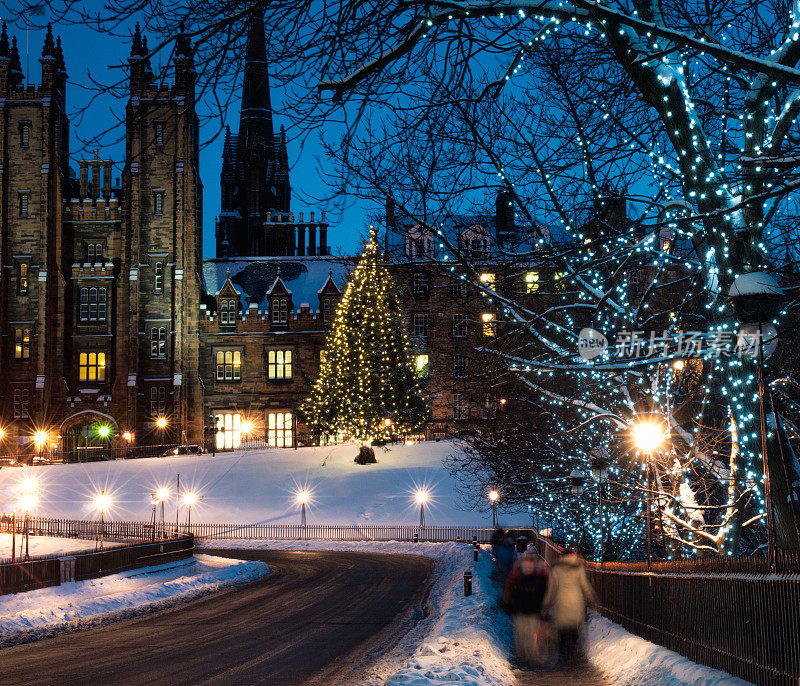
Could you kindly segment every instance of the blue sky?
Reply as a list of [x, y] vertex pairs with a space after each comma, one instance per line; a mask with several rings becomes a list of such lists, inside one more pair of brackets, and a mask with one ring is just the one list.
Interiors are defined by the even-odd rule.
[[[356, 249], [358, 238], [364, 231], [367, 213], [371, 208], [359, 200], [347, 202], [341, 211], [332, 205], [319, 202], [330, 194], [330, 188], [320, 176], [320, 167], [324, 168], [321, 146], [317, 140], [307, 137], [302, 148], [298, 142], [289, 142], [292, 190], [292, 208], [294, 212], [326, 209], [332, 225], [328, 240], [333, 252], [351, 253]], [[71, 115], [91, 97], [86, 87], [91, 83], [89, 75], [99, 82], [113, 82], [120, 78], [120, 69], [111, 69], [129, 56], [130, 45], [101, 34], [88, 27], [54, 27], [54, 34], [61, 34], [69, 80], [67, 91], [67, 109]], [[214, 219], [219, 210], [220, 198], [219, 178], [222, 142], [221, 136], [201, 149], [200, 161], [204, 190], [204, 257], [214, 257]], [[81, 153], [77, 136], [87, 139], [106, 129], [124, 114], [125, 102], [108, 96], [97, 100], [90, 111], [82, 117], [71, 117], [71, 151], [73, 155], [73, 167], [77, 168], [76, 160], [83, 156], [91, 156], [91, 151]], [[24, 71], [34, 84], [40, 81], [40, 58], [45, 31], [24, 31], [9, 25], [9, 34], [17, 36]], [[124, 153], [124, 142], [104, 144], [100, 152], [101, 156], [122, 163]], [[228, 110], [228, 123], [235, 132], [238, 128], [238, 102]], [[273, 109], [280, 110], [281, 93], [272, 88]], [[209, 124], [201, 135], [204, 140], [211, 137], [216, 129]], [[26, 68], [26, 42], [29, 47], [30, 74]], [[275, 117], [276, 131], [282, 121], [278, 113]], [[115, 139], [123, 135], [121, 126], [115, 132]], [[116, 169], [115, 177], [120, 175], [121, 166]]]

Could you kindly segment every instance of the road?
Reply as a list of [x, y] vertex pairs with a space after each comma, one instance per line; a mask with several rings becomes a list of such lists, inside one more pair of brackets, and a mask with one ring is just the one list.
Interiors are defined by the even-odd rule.
[[409, 604], [420, 601], [430, 580], [434, 563], [423, 557], [334, 552], [230, 551], [212, 551], [217, 555], [266, 561], [274, 572], [261, 581], [242, 588], [207, 597], [167, 611], [0, 651], [0, 682], [5, 686], [15, 685], [78, 684], [96, 686], [152, 684], [273, 684], [338, 684], [337, 674], [353, 666], [353, 661], [386, 639], [402, 616], [409, 616]]

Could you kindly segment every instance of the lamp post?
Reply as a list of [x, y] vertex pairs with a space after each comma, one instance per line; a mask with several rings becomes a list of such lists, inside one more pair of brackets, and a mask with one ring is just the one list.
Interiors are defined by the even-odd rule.
[[631, 430], [634, 444], [639, 451], [646, 454], [647, 484], [647, 508], [646, 517], [647, 539], [647, 563], [649, 568], [652, 563], [652, 551], [651, 520], [653, 482], [652, 475], [652, 452], [660, 447], [666, 438], [664, 427], [657, 421], [653, 419], [646, 419], [634, 423]]
[[41, 462], [43, 455], [43, 449], [49, 440], [49, 436], [47, 431], [40, 429], [36, 430], [33, 436], [35, 448]]
[[429, 492], [424, 489], [417, 489], [415, 496], [415, 500], [418, 505], [419, 503], [420, 511], [419, 527], [423, 529], [425, 525], [424, 520], [424, 510], [425, 504], [429, 498]]
[[191, 510], [192, 506], [199, 500], [199, 495], [191, 491], [184, 494], [183, 501], [184, 505], [187, 507], [187, 528], [190, 534], [191, 532]]
[[765, 399], [766, 391], [764, 381], [764, 358], [772, 354], [777, 346], [777, 331], [769, 321], [777, 315], [783, 304], [783, 290], [772, 276], [763, 272], [754, 272], [741, 275], [735, 279], [729, 291], [729, 298], [737, 319], [744, 324], [739, 332], [737, 344], [743, 349], [742, 343], [751, 343], [755, 337], [755, 352], [750, 345], [744, 352], [757, 360], [757, 378], [762, 457], [764, 480], [764, 497], [767, 520], [768, 553], [771, 569], [775, 566], [775, 532], [768, 456]]
[[497, 502], [499, 498], [499, 492], [493, 489], [489, 491], [488, 496], [491, 505], [492, 515], [492, 524], [493, 528], [496, 528], [497, 524], [496, 510]]
[[610, 455], [608, 449], [604, 447], [596, 447], [590, 453], [590, 469], [593, 480], [597, 483], [598, 491], [598, 519], [600, 535], [600, 545], [599, 558], [602, 567], [604, 562], [605, 540], [605, 536], [603, 512], [603, 496], [602, 491], [603, 481], [607, 479], [608, 473], [608, 467]]
[[110, 507], [111, 501], [110, 496], [103, 491], [95, 496], [93, 502], [95, 509], [97, 509], [99, 513], [98, 528], [99, 546], [99, 550], [103, 551], [104, 521], [104, 512]]
[[306, 506], [310, 499], [310, 493], [305, 489], [297, 492], [297, 500], [301, 507], [301, 512], [300, 525], [305, 528], [307, 525], [306, 510]]
[[38, 480], [34, 478], [28, 478], [23, 481], [20, 489], [21, 493], [20, 505], [24, 511], [23, 536], [25, 547], [24, 561], [30, 559], [29, 550], [29, 528], [30, 510], [36, 507], [38, 500], [38, 494], [40, 489], [40, 485]]

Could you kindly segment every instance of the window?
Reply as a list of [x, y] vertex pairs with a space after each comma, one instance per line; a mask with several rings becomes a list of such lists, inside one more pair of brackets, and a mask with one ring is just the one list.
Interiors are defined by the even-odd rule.
[[164, 201], [164, 191], [154, 192], [154, 215], [163, 215]]
[[30, 329], [26, 328], [20, 328], [15, 330], [15, 359], [30, 359]]
[[494, 419], [497, 414], [497, 404], [494, 398], [488, 395], [484, 397], [481, 407], [481, 418], [485, 420], [488, 419]]
[[154, 293], [163, 293], [163, 263], [159, 262], [156, 262], [154, 268]]
[[539, 288], [539, 275], [538, 271], [532, 271], [526, 273], [524, 278], [525, 286], [525, 293], [530, 294], [538, 292]]
[[31, 122], [20, 122], [20, 148], [29, 148], [30, 142]]
[[79, 381], [105, 381], [106, 377], [106, 355], [104, 352], [79, 353]]
[[434, 257], [435, 253], [435, 246], [433, 237], [429, 236], [419, 236], [416, 231], [412, 231], [406, 234], [405, 245], [405, 251], [406, 257], [413, 259], [419, 257]]
[[482, 313], [483, 331], [483, 335], [488, 337], [492, 337], [496, 335], [496, 328], [495, 315], [490, 313]]
[[463, 338], [467, 336], [467, 315], [463, 314], [455, 314], [453, 317], [453, 327], [452, 334], [454, 338]]
[[553, 279], [556, 291], [563, 291], [566, 285], [565, 280], [567, 276], [565, 272], [557, 272], [553, 274]]
[[429, 278], [427, 273], [414, 273], [412, 279], [412, 283], [413, 295], [416, 297], [429, 297]]
[[272, 324], [286, 324], [288, 320], [288, 301], [284, 298], [277, 298], [272, 300]]
[[28, 263], [22, 263], [19, 265], [18, 278], [18, 291], [20, 294], [24, 294], [28, 292], [29, 283], [28, 272]]
[[103, 245], [100, 243], [88, 243], [86, 246], [86, 261], [89, 263], [103, 263]]
[[292, 414], [287, 412], [282, 413], [268, 413], [268, 427], [267, 438], [269, 446], [278, 447], [292, 447], [293, 443], [293, 418]]
[[292, 379], [292, 350], [270, 350], [268, 353], [268, 379]]
[[107, 315], [107, 292], [106, 288], [81, 288], [80, 293], [80, 302], [79, 319], [83, 322], [102, 322], [106, 321]]
[[428, 376], [430, 371], [429, 359], [429, 355], [425, 354], [417, 354], [415, 360], [416, 372], [418, 377], [422, 378]]
[[332, 299], [324, 299], [323, 302], [323, 323], [327, 324], [332, 321], [333, 309]]
[[164, 124], [163, 122], [158, 121], [154, 123], [155, 127], [155, 145], [159, 146], [163, 146], [163, 142]]
[[454, 298], [465, 298], [467, 295], [467, 283], [462, 280], [451, 284], [451, 296]]
[[427, 313], [417, 313], [413, 315], [413, 335], [418, 338], [428, 338], [429, 334], [429, 319]]
[[222, 299], [220, 305], [220, 323], [224, 325], [232, 325], [236, 323], [237, 312], [236, 301], [232, 299]]
[[219, 381], [237, 381], [241, 380], [241, 351], [218, 351], [216, 354], [216, 379]]
[[241, 442], [241, 415], [237, 413], [220, 413], [216, 415], [216, 424], [217, 428], [216, 439], [216, 443], [217, 449], [234, 449], [238, 448]]
[[[495, 289], [495, 275], [492, 273], [482, 273], [479, 277], [482, 287], [493, 290]], [[486, 296], [488, 294], [482, 290], [482, 295]]]
[[150, 416], [157, 417], [163, 416], [166, 410], [166, 387], [162, 386], [150, 388]]
[[453, 418], [455, 420], [462, 420], [467, 419], [468, 415], [466, 401], [463, 395], [459, 394], [453, 394], [452, 398]]
[[19, 198], [19, 217], [29, 217], [29, 193], [20, 193]]
[[28, 389], [14, 389], [14, 401], [13, 410], [15, 418], [28, 418], [29, 416], [28, 404], [29, 400], [29, 393]]
[[162, 327], [151, 327], [150, 332], [150, 357], [153, 359], [166, 359], [166, 327], [160, 326]]
[[463, 378], [467, 376], [467, 372], [468, 358], [462, 355], [454, 355], [453, 360], [454, 378]]

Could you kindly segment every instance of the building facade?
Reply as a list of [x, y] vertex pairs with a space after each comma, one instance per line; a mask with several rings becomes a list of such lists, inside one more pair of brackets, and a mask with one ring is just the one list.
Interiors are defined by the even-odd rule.
[[[0, 366], [0, 455], [64, 454], [78, 460], [105, 453], [113, 446], [133, 451], [140, 446], [185, 443], [231, 448], [250, 438], [287, 448], [313, 440], [297, 419], [296, 409], [310, 391], [318, 372], [326, 334], [354, 260], [330, 257], [325, 212], [293, 213], [285, 134], [273, 129], [263, 25], [255, 16], [250, 22], [239, 132], [226, 134], [220, 177], [222, 202], [216, 225], [216, 258], [202, 259], [202, 198], [192, 45], [184, 35], [176, 38], [173, 84], [157, 84], [147, 57], [147, 43], [137, 27], [132, 40], [122, 175], [115, 183], [112, 160], [95, 153], [71, 169], [66, 101], [67, 70], [60, 43], [48, 28], [41, 59], [41, 84], [24, 86], [18, 48], [4, 26], [0, 38], [0, 326], [3, 362]], [[474, 380], [476, 370], [489, 371], [488, 361], [471, 352], [486, 337], [496, 335], [496, 312], [486, 298], [431, 268], [432, 244], [415, 226], [398, 222], [387, 212], [387, 240], [405, 255], [392, 269], [405, 304], [418, 373], [425, 378], [435, 420], [431, 432], [446, 435], [493, 415], [502, 398]], [[477, 248], [490, 238], [501, 240], [514, 232], [514, 216], [505, 197], [499, 196], [496, 217], [471, 222], [460, 230]]]

